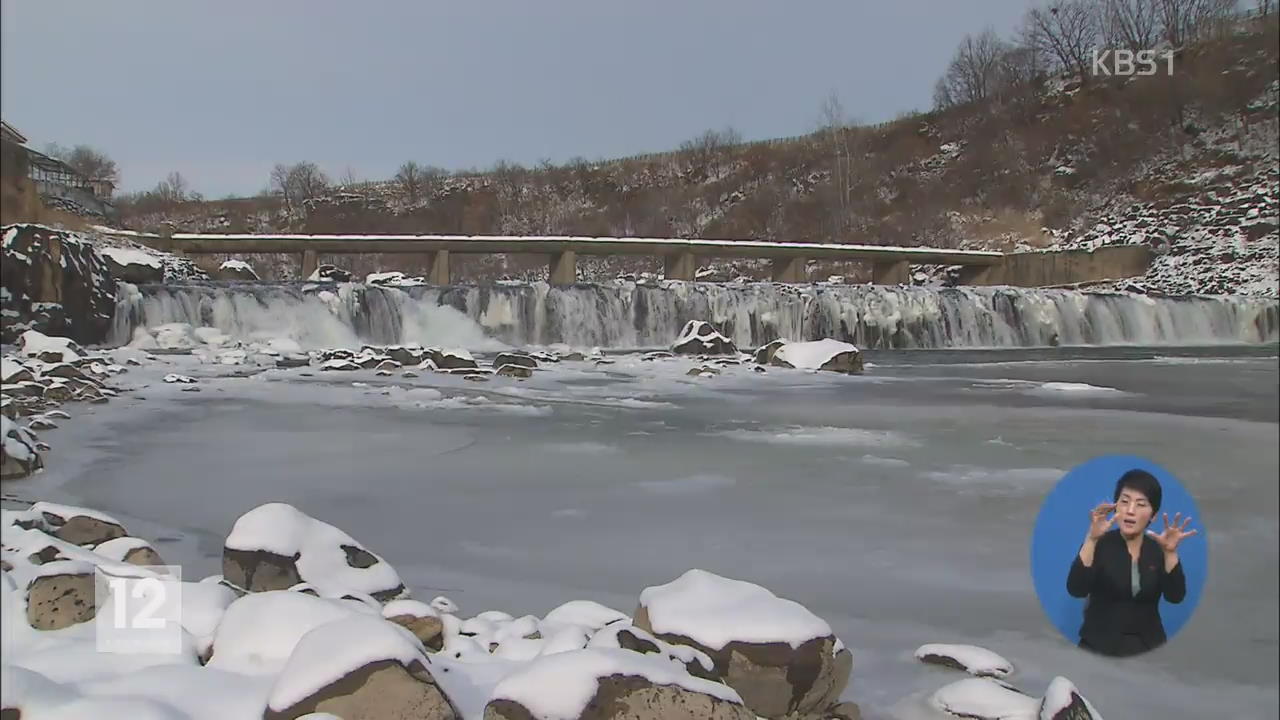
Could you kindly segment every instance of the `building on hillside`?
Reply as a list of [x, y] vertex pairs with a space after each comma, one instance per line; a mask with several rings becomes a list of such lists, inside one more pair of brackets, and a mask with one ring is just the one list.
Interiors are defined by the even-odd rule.
[[24, 176], [29, 179], [45, 204], [82, 215], [110, 218], [116, 216], [116, 209], [111, 200], [115, 185], [107, 180], [90, 180], [62, 161], [27, 147], [28, 139], [8, 122], [0, 120], [0, 154], [0, 171], [5, 177]]

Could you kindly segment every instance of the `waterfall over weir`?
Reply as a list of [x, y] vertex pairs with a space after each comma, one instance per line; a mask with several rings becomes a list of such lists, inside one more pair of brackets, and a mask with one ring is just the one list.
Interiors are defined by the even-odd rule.
[[583, 347], [640, 348], [669, 345], [687, 320], [709, 320], [741, 347], [754, 347], [780, 337], [796, 340], [830, 337], [870, 348], [1027, 347], [1059, 345], [1193, 345], [1274, 342], [1280, 335], [1280, 310], [1275, 299], [1238, 297], [1163, 298], [1129, 294], [998, 287], [940, 289], [886, 286], [670, 283], [658, 288], [619, 282], [553, 288], [543, 283], [472, 286], [391, 288], [353, 283], [218, 283], [124, 286], [118, 299], [112, 343], [127, 344], [135, 327], [179, 322], [214, 327], [239, 340], [289, 337], [310, 348], [419, 343], [425, 346], [460, 346], [475, 350], [560, 343]]

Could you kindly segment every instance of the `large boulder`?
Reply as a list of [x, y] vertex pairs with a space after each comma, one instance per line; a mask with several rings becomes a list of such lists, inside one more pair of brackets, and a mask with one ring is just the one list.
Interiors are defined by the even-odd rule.
[[24, 330], [33, 329], [53, 335], [64, 335], [81, 343], [92, 344], [104, 342], [110, 330], [115, 308], [116, 282], [103, 257], [96, 253], [88, 240], [74, 233], [31, 224], [16, 224], [3, 226], [3, 246], [0, 250], [0, 285], [6, 292], [0, 294], [0, 310], [5, 311], [5, 320], [0, 325], [0, 342], [13, 343]]
[[668, 643], [690, 646], [708, 655], [714, 663], [714, 676], [735, 689], [753, 712], [765, 718], [816, 717], [834, 705], [849, 682], [853, 656], [834, 635], [828, 624], [799, 604], [777, 596], [757, 584], [725, 578], [696, 568], [667, 584], [643, 590], [634, 618], [635, 626]]
[[737, 353], [737, 349], [733, 342], [709, 323], [695, 320], [687, 322], [677, 338], [670, 347], [671, 352], [678, 354], [707, 355], [731, 355]]
[[138, 248], [101, 245], [95, 249], [103, 257], [112, 276], [120, 281], [135, 284], [158, 283], [163, 281], [165, 273], [162, 259], [156, 253]]
[[380, 557], [369, 551], [340, 529], [310, 517], [293, 506], [282, 503], [269, 503], [250, 510], [237, 520], [224, 544], [222, 574], [225, 582], [239, 589], [250, 592], [288, 589], [303, 581], [321, 590], [321, 594], [339, 596], [349, 591], [364, 593], [384, 602], [408, 594], [396, 571]]
[[478, 368], [478, 364], [473, 357], [467, 350], [458, 348], [452, 349], [445, 349], [431, 348], [426, 351], [428, 360], [439, 370], [472, 369]]
[[454, 720], [460, 716], [452, 703], [431, 674], [431, 661], [418, 641], [400, 626], [377, 617], [354, 615], [346, 619], [324, 624], [310, 631], [299, 641], [271, 689], [263, 720], [294, 720], [312, 713], [330, 713], [346, 720]]
[[57, 630], [91, 620], [95, 615], [95, 580], [93, 568], [85, 563], [72, 560], [54, 560], [40, 565], [38, 570], [27, 586], [27, 620], [30, 626], [38, 630]]
[[691, 676], [678, 664], [656, 657], [626, 650], [597, 648], [568, 651], [540, 657], [506, 677], [495, 686], [483, 715], [484, 720], [755, 720], [754, 714], [744, 705], [738, 693], [725, 685]]
[[316, 269], [306, 280], [316, 282], [334, 282], [341, 283], [352, 282], [355, 276], [350, 272], [330, 264], [321, 264]]
[[514, 365], [534, 369], [538, 368], [538, 364], [535, 358], [529, 355], [521, 353], [501, 353], [494, 358], [492, 365], [495, 368], [500, 368], [507, 365]]
[[444, 627], [439, 611], [424, 602], [408, 599], [388, 601], [382, 608], [382, 616], [412, 632], [426, 648], [437, 651], [442, 648], [444, 639], [443, 634]]
[[117, 538], [123, 538], [129, 534], [119, 521], [107, 514], [86, 508], [37, 501], [29, 510], [39, 516], [43, 522], [43, 529], [52, 534], [59, 539], [78, 546], [95, 546]]
[[853, 345], [831, 339], [824, 339], [810, 342], [784, 343], [773, 352], [771, 364], [781, 367], [855, 374], [863, 372], [863, 360], [859, 349]]
[[754, 362], [760, 365], [767, 365], [771, 364], [776, 353], [783, 345], [787, 344], [788, 341], [784, 339], [777, 339], [757, 348], [754, 354]]

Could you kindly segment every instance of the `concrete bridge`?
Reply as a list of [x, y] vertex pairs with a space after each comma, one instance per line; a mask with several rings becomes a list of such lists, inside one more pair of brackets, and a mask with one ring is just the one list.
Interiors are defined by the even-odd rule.
[[1032, 287], [1122, 278], [1143, 274], [1150, 263], [1150, 250], [1144, 246], [1102, 247], [1098, 252], [1076, 251], [1005, 254], [1001, 252], [914, 247], [706, 239], [549, 236], [367, 235], [328, 234], [324, 235], [175, 233], [167, 236], [102, 230], [127, 236], [149, 246], [182, 254], [298, 254], [304, 278], [315, 272], [320, 254], [412, 253], [428, 256], [428, 282], [440, 285], [451, 284], [450, 259], [451, 254], [534, 254], [548, 256], [550, 284], [566, 285], [577, 282], [576, 262], [579, 255], [633, 255], [662, 257], [667, 279], [694, 280], [700, 262], [710, 258], [760, 258], [770, 260], [774, 282], [806, 282], [805, 265], [810, 260], [862, 261], [871, 265], [874, 284], [909, 284], [910, 264], [961, 265], [961, 284], [974, 285], [1001, 284]]

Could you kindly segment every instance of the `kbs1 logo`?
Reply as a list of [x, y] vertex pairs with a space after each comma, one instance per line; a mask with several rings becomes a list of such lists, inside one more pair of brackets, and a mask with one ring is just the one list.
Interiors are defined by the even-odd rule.
[[1171, 51], [1158, 52], [1154, 50], [1098, 49], [1094, 48], [1092, 58], [1092, 75], [1105, 77], [1148, 76], [1156, 75], [1163, 67], [1167, 75], [1173, 75], [1173, 55]]

